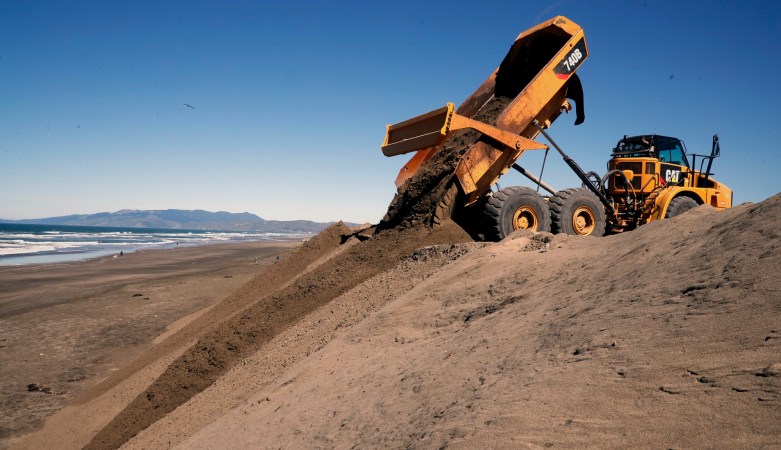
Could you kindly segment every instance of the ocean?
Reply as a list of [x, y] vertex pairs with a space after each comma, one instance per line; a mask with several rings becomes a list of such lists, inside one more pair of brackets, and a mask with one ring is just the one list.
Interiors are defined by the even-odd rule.
[[312, 234], [209, 231], [198, 230], [67, 226], [55, 225], [7, 224], [0, 223], [0, 266], [34, 264], [42, 264], [83, 260], [147, 249], [160, 249], [221, 243], [249, 241], [269, 241], [307, 238]]

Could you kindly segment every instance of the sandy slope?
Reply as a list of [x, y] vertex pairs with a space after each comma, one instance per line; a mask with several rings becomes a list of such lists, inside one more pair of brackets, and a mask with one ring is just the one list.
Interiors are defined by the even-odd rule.
[[[262, 354], [251, 355], [247, 364], [236, 369], [224, 391], [253, 387], [250, 399], [182, 443], [183, 448], [398, 447], [541, 447], [554, 446], [770, 448], [781, 445], [781, 282], [778, 278], [781, 195], [759, 204], [717, 213], [703, 207], [676, 219], [650, 224], [634, 232], [602, 239], [554, 237], [546, 248], [540, 236], [510, 240], [467, 254], [417, 285], [315, 353], [277, 376], [270, 385], [253, 386]], [[128, 444], [138, 449], [177, 434], [192, 417], [195, 412], [172, 415]], [[387, 292], [379, 285], [363, 294], [370, 297]], [[315, 321], [329, 313], [317, 310], [308, 320]]]
[[[652, 223], [630, 233], [604, 238], [528, 235], [490, 245], [474, 244], [441, 245], [417, 251], [309, 312], [224, 372], [215, 382], [127, 442], [124, 448], [214, 448], [477, 447], [512, 448], [560, 446], [579, 447], [674, 447], [773, 448], [781, 445], [781, 282], [778, 277], [781, 194], [756, 205], [743, 205], [719, 214], [702, 207], [675, 219]], [[143, 395], [177, 357], [177, 352], [157, 352], [157, 356], [95, 395], [53, 417], [44, 429], [19, 445], [23, 448], [80, 448], [139, 394]], [[340, 245], [331, 234], [303, 271], [313, 275], [359, 244]], [[270, 295], [261, 275], [225, 301], [248, 305], [245, 294]], [[307, 279], [298, 275], [285, 285]]]
[[163, 448], [183, 440], [236, 407], [270, 387], [296, 363], [314, 354], [328, 342], [379, 309], [402, 293], [407, 291], [449, 262], [485, 244], [467, 244], [430, 247], [420, 250], [394, 268], [372, 278], [310, 314], [301, 321], [283, 332], [259, 351], [236, 366], [208, 389], [174, 411], [165, 418], [143, 431], [124, 448]]
[[[226, 370], [215, 382], [127, 442], [125, 448], [182, 448], [395, 447], [542, 447], [546, 446], [771, 448], [781, 445], [781, 283], [778, 278], [781, 194], [763, 202], [716, 213], [703, 206], [675, 219], [652, 223], [630, 233], [603, 238], [532, 235], [484, 246], [477, 244], [443, 245], [416, 252], [314, 309]], [[107, 388], [49, 420], [44, 430], [22, 443], [21, 448], [40, 448], [65, 443], [61, 448], [79, 448], [139, 394], [144, 394], [177, 355], [163, 351]], [[290, 269], [312, 274], [358, 244], [354, 239], [341, 246], [333, 234], [316, 238], [329, 243], [307, 257], [312, 261]], [[247, 295], [254, 291], [256, 301], [265, 295], [261, 276], [225, 300], [241, 310], [249, 305]]]

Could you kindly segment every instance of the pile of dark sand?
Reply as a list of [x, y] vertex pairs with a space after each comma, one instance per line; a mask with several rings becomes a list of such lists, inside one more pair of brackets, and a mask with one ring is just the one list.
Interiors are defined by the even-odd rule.
[[[203, 392], [194, 397], [171, 413], [142, 432], [122, 447], [128, 449], [169, 448], [187, 439], [245, 402], [250, 398], [272, 387], [294, 367], [312, 357], [320, 354], [320, 350], [329, 343], [376, 313], [392, 301], [405, 294], [448, 264], [477, 249], [491, 244], [471, 242], [460, 244], [449, 244], [423, 247], [414, 251], [389, 270], [379, 273], [328, 303], [314, 310], [301, 320], [276, 336], [267, 344], [235, 366]], [[322, 373], [332, 373], [327, 370]]]
[[[459, 162], [469, 148], [479, 140], [484, 139], [481, 134], [473, 130], [456, 131], [444, 144], [442, 150], [435, 153], [431, 159], [419, 169], [417, 173], [401, 187], [389, 206], [387, 213], [380, 224], [379, 229], [437, 224], [445, 221], [452, 212], [450, 209], [452, 205], [443, 205], [443, 201], [451, 201], [448, 197], [455, 194], [455, 181], [454, 172]], [[493, 124], [512, 99], [505, 97], [493, 97], [471, 118], [484, 123]]]
[[137, 371], [163, 356], [181, 349], [182, 346], [189, 346], [205, 331], [226, 320], [251, 303], [258, 300], [279, 287], [287, 284], [303, 272], [311, 265], [340, 246], [343, 235], [352, 231], [347, 226], [340, 222], [329, 227], [313, 238], [306, 241], [295, 250], [275, 263], [265, 268], [262, 273], [178, 331], [160, 342], [150, 351], [123, 368], [117, 371], [81, 398], [82, 403], [97, 398]]

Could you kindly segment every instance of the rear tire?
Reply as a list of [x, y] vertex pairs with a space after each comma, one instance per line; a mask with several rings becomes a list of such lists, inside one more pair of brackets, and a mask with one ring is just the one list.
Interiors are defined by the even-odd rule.
[[513, 186], [502, 189], [487, 198], [484, 208], [484, 214], [486, 221], [485, 239], [498, 241], [503, 239], [515, 231], [521, 229], [540, 232], [550, 230], [550, 214], [544, 198], [534, 190], [527, 187]]
[[586, 188], [575, 189], [571, 188], [557, 192], [550, 200], [552, 227], [553, 233], [564, 233], [569, 235], [592, 236], [601, 236], [605, 235], [606, 217], [604, 207], [595, 194]]
[[670, 218], [678, 216], [698, 206], [699, 205], [696, 200], [695, 200], [690, 197], [683, 196], [679, 196], [671, 200], [668, 206], [665, 218]]

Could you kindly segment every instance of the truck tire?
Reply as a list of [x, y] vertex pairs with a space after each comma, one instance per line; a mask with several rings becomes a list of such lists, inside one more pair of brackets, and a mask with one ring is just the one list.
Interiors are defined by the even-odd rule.
[[434, 226], [439, 226], [441, 225], [450, 219], [452, 219], [455, 213], [459, 191], [456, 183], [451, 181], [447, 186], [442, 197], [436, 206], [432, 221]]
[[552, 233], [564, 233], [570, 235], [593, 236], [603, 236], [605, 232], [606, 218], [604, 207], [596, 195], [587, 188], [572, 188], [557, 192], [549, 201], [552, 224]]
[[532, 231], [550, 231], [550, 214], [544, 198], [534, 190], [527, 187], [511, 186], [489, 195], [484, 206], [485, 230], [485, 237], [489, 240], [499, 241], [518, 229], [526, 229]]
[[671, 200], [668, 206], [666, 213], [665, 218], [670, 218], [678, 216], [689, 210], [694, 208], [698, 206], [698, 202], [690, 197], [684, 196], [680, 196]]

